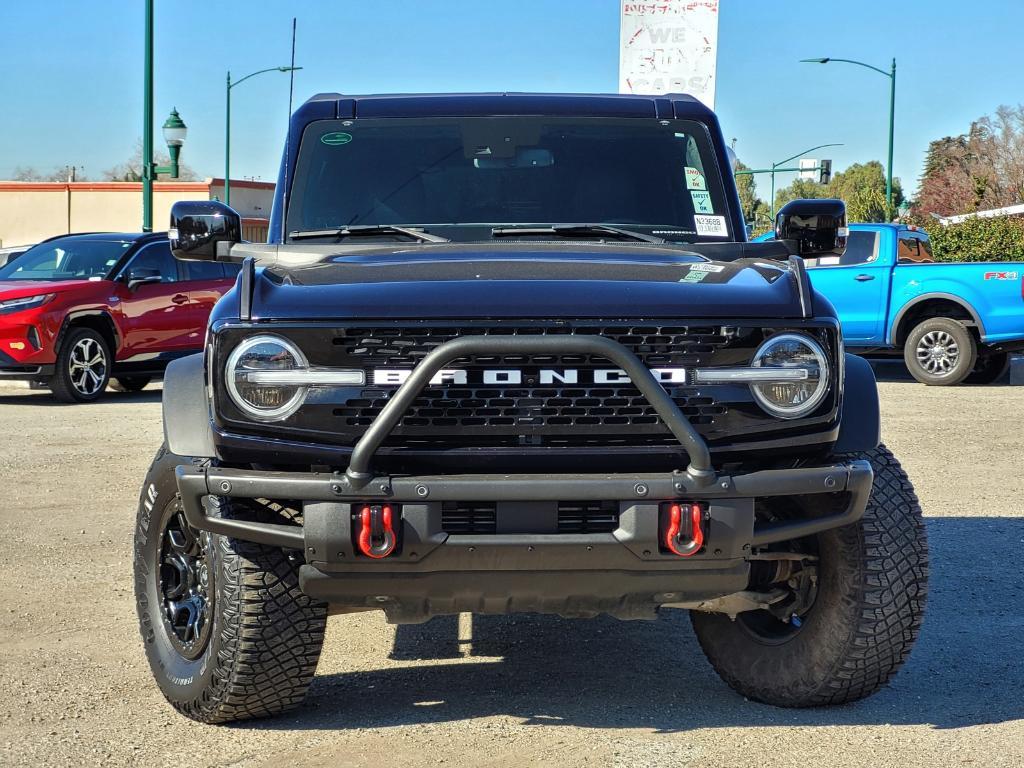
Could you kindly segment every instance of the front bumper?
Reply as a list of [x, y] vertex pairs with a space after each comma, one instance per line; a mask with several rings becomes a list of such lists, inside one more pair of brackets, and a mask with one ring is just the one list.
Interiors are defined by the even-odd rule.
[[0, 350], [0, 380], [26, 380], [35, 381], [47, 379], [53, 376], [55, 367], [54, 363], [42, 363], [38, 364], [21, 362]]
[[[714, 484], [701, 487], [682, 472], [659, 475], [564, 475], [375, 477], [357, 486], [341, 473], [272, 472], [187, 466], [176, 469], [185, 516], [194, 528], [245, 540], [304, 551], [305, 563], [300, 572], [302, 589], [310, 595], [350, 609], [383, 608], [392, 622], [419, 621], [439, 613], [536, 611], [569, 615], [592, 615], [603, 611], [623, 617], [649, 616], [659, 605], [707, 601], [746, 589], [749, 577], [749, 557], [759, 548], [853, 523], [863, 515], [874, 477], [869, 463], [857, 460], [844, 463], [718, 476]], [[564, 499], [618, 501], [618, 527], [609, 533], [448, 535], [441, 527], [441, 508], [444, 501], [549, 502]], [[659, 545], [659, 504], [676, 499], [706, 505], [705, 546], [696, 555], [684, 558], [662, 551]], [[353, 514], [357, 508], [376, 501], [400, 506], [400, 550], [382, 561], [361, 556], [356, 547]], [[289, 526], [222, 517], [203, 501], [208, 496], [296, 500], [302, 504], [303, 526]], [[844, 503], [834, 514], [767, 523], [755, 521], [755, 500], [761, 497], [843, 494]]]
[[[243, 540], [304, 552], [300, 583], [306, 593], [349, 610], [383, 609], [392, 622], [420, 621], [436, 614], [462, 612], [503, 613], [533, 611], [575, 616], [607, 612], [625, 618], [652, 617], [658, 606], [700, 603], [747, 589], [751, 559], [768, 546], [850, 524], [863, 516], [874, 476], [868, 461], [720, 474], [713, 466], [706, 445], [646, 367], [624, 347], [606, 337], [576, 337], [556, 339], [462, 338], [441, 345], [421, 362], [356, 445], [346, 472], [285, 472], [186, 465], [175, 470], [185, 517], [194, 528]], [[690, 456], [689, 467], [664, 473], [391, 475], [373, 472], [374, 455], [418, 393], [449, 360], [500, 347], [502, 352], [548, 354], [555, 345], [609, 359], [625, 370]], [[615, 503], [617, 527], [603, 533], [540, 533], [518, 522], [563, 501]], [[704, 547], [685, 558], [662, 548], [661, 506], [673, 502], [697, 503], [703, 511]], [[400, 546], [383, 560], [359, 552], [354, 514], [365, 505], [393, 505], [398, 511], [397, 533]], [[504, 508], [513, 524], [485, 534], [454, 534], [441, 524], [444, 502], [495, 502], [500, 520]], [[272, 524], [222, 515], [220, 505], [203, 502], [212, 497], [287, 500], [302, 510], [302, 525]], [[759, 522], [754, 509], [759, 498], [817, 495], [831, 497], [823, 515]]]

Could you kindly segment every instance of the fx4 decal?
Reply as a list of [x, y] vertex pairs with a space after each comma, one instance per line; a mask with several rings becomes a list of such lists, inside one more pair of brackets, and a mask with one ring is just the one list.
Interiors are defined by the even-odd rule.
[[1018, 277], [1018, 272], [1014, 271], [1012, 272], [1000, 271], [984, 272], [984, 280], [1016, 280]]

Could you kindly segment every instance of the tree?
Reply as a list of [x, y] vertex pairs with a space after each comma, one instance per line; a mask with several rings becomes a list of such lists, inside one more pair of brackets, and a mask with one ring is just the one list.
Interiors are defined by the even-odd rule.
[[[12, 180], [26, 182], [67, 182], [72, 169], [68, 166], [59, 166], [49, 173], [40, 173], [36, 168], [29, 166], [17, 166], [12, 175]], [[79, 169], [75, 169], [75, 176], [76, 180], [89, 180]]]
[[[770, 211], [767, 203], [757, 196], [755, 180], [753, 174], [742, 174], [735, 177], [743, 217], [745, 222], [752, 225], [755, 231], [763, 227], [770, 219]], [[736, 171], [742, 171], [749, 170], [748, 166], [737, 160]]]
[[1013, 107], [1003, 105], [997, 108], [994, 117], [984, 116], [972, 122], [967, 133], [957, 136], [947, 136], [930, 142], [913, 214], [918, 220], [927, 220], [932, 213], [944, 216], [1008, 206], [1024, 202], [1024, 104]]
[[877, 161], [870, 161], [864, 164], [855, 163], [842, 172], [834, 174], [827, 188], [827, 195], [845, 200], [849, 221], [872, 222], [881, 222], [890, 221], [896, 216], [896, 211], [904, 200], [901, 183], [897, 177], [893, 179], [892, 208], [887, 207], [885, 192], [885, 173], [882, 164]]
[[901, 183], [898, 178], [893, 178], [893, 206], [891, 211], [886, 204], [884, 168], [878, 160], [865, 163], [855, 163], [842, 172], [835, 173], [827, 186], [812, 180], [796, 178], [790, 185], [776, 191], [775, 207], [776, 211], [789, 201], [800, 198], [818, 198], [833, 197], [841, 199], [846, 203], [848, 220], [852, 222], [879, 222], [888, 221], [895, 217], [895, 212], [904, 199]]
[[[136, 144], [135, 151], [129, 159], [109, 168], [103, 172], [103, 179], [109, 181], [142, 182], [142, 143], [140, 138]], [[194, 170], [184, 163], [180, 163], [178, 181], [192, 181], [200, 178]], [[170, 164], [170, 157], [164, 153], [156, 152], [154, 156], [154, 160], [158, 166], [166, 166]], [[169, 176], [162, 174], [157, 179], [169, 180]]]
[[803, 198], [818, 198], [827, 197], [827, 190], [825, 186], [812, 180], [797, 178], [791, 184], [776, 191], [775, 200], [775, 208], [776, 212], [784, 205], [791, 200]]

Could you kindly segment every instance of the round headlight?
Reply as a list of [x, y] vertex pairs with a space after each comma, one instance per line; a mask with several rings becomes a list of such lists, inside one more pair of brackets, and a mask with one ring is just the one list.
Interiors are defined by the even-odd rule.
[[306, 359], [294, 345], [279, 336], [261, 335], [249, 338], [240, 343], [229, 356], [225, 368], [225, 382], [232, 401], [247, 415], [257, 420], [272, 421], [285, 419], [300, 407], [306, 396], [306, 387], [261, 381], [260, 373], [295, 370], [308, 368]]
[[829, 366], [827, 356], [818, 342], [807, 335], [788, 333], [773, 336], [764, 342], [757, 352], [751, 366], [758, 368], [780, 368], [780, 381], [751, 384], [751, 389], [756, 400], [766, 411], [781, 418], [797, 418], [807, 415], [819, 405], [827, 393], [829, 385]]

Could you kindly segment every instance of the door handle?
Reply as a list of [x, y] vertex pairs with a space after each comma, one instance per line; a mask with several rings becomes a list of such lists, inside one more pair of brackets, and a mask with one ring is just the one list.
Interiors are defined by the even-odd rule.
[[875, 279], [875, 275], [865, 274], [860, 274], [855, 277], [856, 281], [862, 282], [869, 281]]
[[180, 305], [187, 303], [189, 299], [186, 294], [176, 294], [171, 300], [173, 304]]

